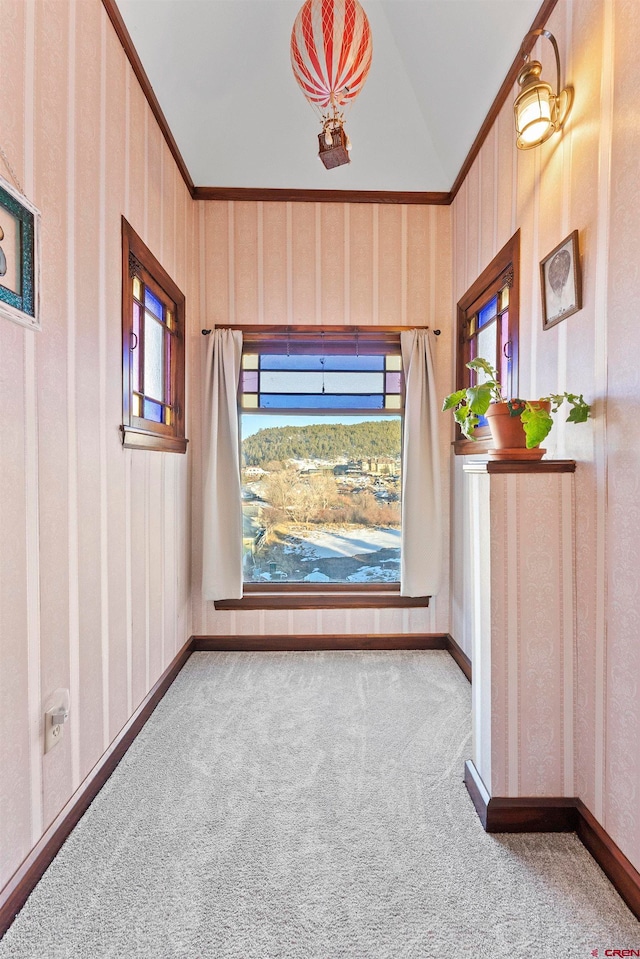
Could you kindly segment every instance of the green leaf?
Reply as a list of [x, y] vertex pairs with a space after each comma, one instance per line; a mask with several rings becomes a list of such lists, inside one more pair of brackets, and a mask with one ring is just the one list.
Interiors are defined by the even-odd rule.
[[472, 412], [480, 415], [484, 415], [489, 407], [491, 402], [492, 392], [490, 385], [486, 383], [478, 386], [467, 388], [467, 395], [469, 407]]
[[461, 428], [464, 435], [471, 440], [475, 440], [474, 431], [478, 423], [478, 416], [469, 410], [469, 407], [464, 407], [460, 409], [454, 410], [454, 418]]
[[526, 447], [529, 449], [539, 446], [549, 433], [553, 425], [553, 421], [549, 412], [545, 409], [527, 403], [525, 409], [520, 416], [526, 437]]
[[497, 371], [492, 367], [488, 361], [480, 357], [478, 357], [466, 364], [469, 369], [476, 370], [480, 370], [486, 374], [491, 379], [495, 382], [497, 381], [498, 375]]
[[445, 398], [442, 411], [448, 410], [458, 406], [466, 396], [466, 389], [462, 389], [451, 394]]

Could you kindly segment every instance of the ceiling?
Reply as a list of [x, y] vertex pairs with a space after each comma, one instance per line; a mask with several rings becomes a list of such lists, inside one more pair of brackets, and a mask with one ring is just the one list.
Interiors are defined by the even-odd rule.
[[317, 156], [320, 122], [292, 76], [289, 54], [291, 29], [302, 0], [117, 0], [117, 5], [194, 184], [200, 187], [388, 191], [449, 191], [539, 9], [541, 0], [362, 0], [373, 34], [373, 59], [370, 73], [361, 95], [347, 111], [345, 125], [353, 145], [350, 164], [327, 171]]

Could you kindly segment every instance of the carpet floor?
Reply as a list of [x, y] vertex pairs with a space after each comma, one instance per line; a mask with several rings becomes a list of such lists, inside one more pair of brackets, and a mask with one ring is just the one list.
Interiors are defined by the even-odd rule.
[[193, 655], [115, 772], [61, 850], [0, 945], [0, 959], [450, 959], [588, 959], [596, 949], [640, 949], [640, 926], [574, 834], [486, 835], [462, 783], [463, 761], [470, 756], [470, 686], [447, 652], [403, 652], [199, 653]]

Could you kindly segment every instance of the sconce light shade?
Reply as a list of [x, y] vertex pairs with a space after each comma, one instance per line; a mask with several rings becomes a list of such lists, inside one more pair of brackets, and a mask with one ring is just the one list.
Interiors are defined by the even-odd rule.
[[528, 55], [523, 54], [527, 61], [520, 71], [518, 81], [521, 90], [514, 103], [514, 114], [518, 148], [524, 150], [534, 148], [549, 139], [556, 131], [560, 130], [569, 112], [573, 99], [573, 87], [568, 87], [560, 91], [560, 65], [557, 44], [552, 34], [545, 30], [538, 30], [528, 36], [523, 43], [532, 35], [543, 35], [551, 41], [555, 51], [557, 71], [557, 87], [554, 95], [551, 85], [541, 78], [542, 67], [539, 61], [528, 61]]

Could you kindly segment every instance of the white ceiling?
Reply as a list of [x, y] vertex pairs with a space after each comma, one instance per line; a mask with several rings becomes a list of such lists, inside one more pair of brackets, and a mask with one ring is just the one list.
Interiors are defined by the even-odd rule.
[[198, 186], [334, 190], [449, 191], [540, 6], [540, 0], [362, 0], [373, 33], [373, 62], [364, 90], [347, 113], [345, 125], [353, 145], [350, 164], [327, 171], [317, 156], [320, 124], [293, 77], [289, 54], [290, 31], [302, 0], [117, 0], [117, 4], [194, 183]]

